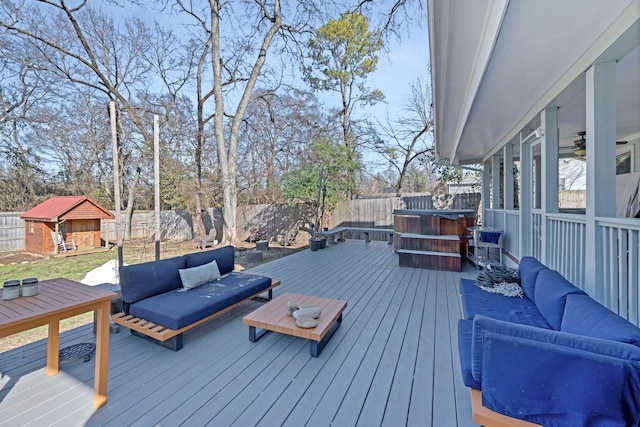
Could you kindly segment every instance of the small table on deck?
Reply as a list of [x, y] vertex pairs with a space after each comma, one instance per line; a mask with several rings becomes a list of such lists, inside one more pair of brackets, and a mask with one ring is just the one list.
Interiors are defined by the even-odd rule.
[[96, 311], [97, 323], [94, 392], [94, 408], [100, 408], [106, 403], [107, 395], [109, 330], [109, 318], [111, 299], [117, 294], [63, 278], [45, 280], [38, 283], [38, 294], [28, 297], [22, 297], [10, 300], [0, 300], [0, 338], [44, 325], [48, 325], [47, 366], [46, 372], [49, 377], [59, 372], [59, 324], [60, 320], [90, 311]]
[[[348, 304], [344, 301], [287, 292], [275, 298], [243, 318], [243, 323], [249, 325], [250, 341], [255, 342], [268, 331], [272, 331], [303, 338], [310, 340], [310, 353], [312, 357], [317, 357], [342, 321], [342, 313]], [[286, 314], [288, 300], [294, 302], [299, 306], [307, 304], [320, 307], [322, 312], [316, 327], [308, 329], [297, 326], [293, 317]], [[256, 328], [264, 329], [258, 335], [256, 332]]]

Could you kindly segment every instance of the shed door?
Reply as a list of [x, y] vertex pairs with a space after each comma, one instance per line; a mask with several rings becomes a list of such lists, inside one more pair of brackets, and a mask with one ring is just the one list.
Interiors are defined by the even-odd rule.
[[78, 249], [89, 249], [94, 247], [93, 237], [94, 233], [94, 220], [76, 220], [74, 219], [72, 223], [73, 231], [73, 239]]

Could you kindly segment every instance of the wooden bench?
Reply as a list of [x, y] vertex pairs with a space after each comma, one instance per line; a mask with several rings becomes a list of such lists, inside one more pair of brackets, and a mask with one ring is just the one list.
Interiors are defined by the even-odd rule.
[[[143, 337], [147, 337], [162, 344], [164, 346], [176, 351], [181, 349], [183, 345], [183, 333], [190, 329], [227, 312], [247, 301], [253, 299], [261, 301], [270, 301], [272, 298], [272, 289], [280, 285], [281, 281], [272, 281], [272, 285], [268, 288], [261, 291], [204, 318], [177, 330], [171, 329], [165, 327], [132, 315], [128, 315], [123, 312], [112, 315], [112, 321], [117, 324], [121, 325], [130, 329], [132, 333]], [[268, 291], [268, 298], [261, 297], [259, 296]]]
[[352, 227], [337, 227], [330, 230], [324, 231], [323, 230], [322, 235], [328, 238], [330, 243], [334, 243], [334, 239], [336, 235], [339, 235], [338, 241], [344, 241], [344, 232], [360, 232], [365, 234], [365, 240], [367, 243], [370, 242], [370, 233], [382, 233], [388, 235], [388, 244], [391, 244], [393, 241], [393, 229], [383, 228]]

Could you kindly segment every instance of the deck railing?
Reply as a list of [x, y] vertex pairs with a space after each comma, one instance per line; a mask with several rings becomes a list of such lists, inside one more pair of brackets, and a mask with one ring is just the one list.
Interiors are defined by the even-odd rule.
[[639, 265], [640, 261], [640, 225], [637, 220], [625, 218], [596, 218], [597, 223], [602, 233], [603, 245], [603, 274], [604, 282], [608, 284], [604, 289], [604, 305], [636, 325], [640, 325], [640, 297], [639, 293], [640, 279]]
[[[640, 326], [640, 224], [636, 219], [622, 218], [596, 218], [597, 231], [602, 234], [602, 259], [590, 260], [598, 263], [602, 270], [603, 304], [624, 318], [635, 324]], [[558, 213], [544, 215], [541, 210], [533, 210], [531, 217], [532, 230], [531, 254], [549, 267], [558, 271], [568, 280], [577, 286], [584, 289], [585, 285], [586, 255], [586, 216], [579, 214]], [[518, 239], [520, 235], [520, 218], [519, 211], [508, 211], [496, 209], [486, 209], [483, 214], [483, 225], [503, 229], [505, 234], [505, 251], [519, 258], [521, 257]], [[545, 217], [548, 236], [542, 236]]]
[[520, 225], [520, 212], [515, 210], [488, 209], [484, 211], [483, 226], [497, 228], [503, 230], [503, 250], [507, 253], [519, 258], [520, 256], [520, 244], [519, 239], [520, 233], [519, 229]]
[[547, 228], [549, 235], [546, 240], [548, 244], [547, 250], [546, 263], [549, 267], [558, 271], [569, 281], [582, 288], [584, 287], [585, 258], [585, 247], [586, 219], [584, 215], [566, 214], [547, 214]]

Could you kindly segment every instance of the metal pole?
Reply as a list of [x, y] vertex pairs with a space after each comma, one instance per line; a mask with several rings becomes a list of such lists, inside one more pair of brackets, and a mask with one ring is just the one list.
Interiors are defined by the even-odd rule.
[[159, 155], [159, 117], [156, 113], [154, 116], [154, 187], [155, 221], [155, 259], [160, 260], [160, 178]]
[[[114, 101], [110, 101], [109, 105], [110, 111], [110, 119], [112, 139], [112, 155], [113, 171], [114, 193], [115, 215], [115, 229], [117, 249], [118, 263], [120, 268], [123, 264], [123, 239], [121, 227], [121, 214], [120, 210], [121, 204], [119, 165], [119, 157], [116, 114], [116, 106]], [[109, 237], [107, 236], [107, 242]]]
[[322, 167], [320, 173], [318, 188], [318, 192], [316, 210], [316, 217], [314, 227], [314, 233], [313, 237], [315, 238], [319, 236], [319, 231], [320, 223], [319, 225], [320, 217], [319, 219], [320, 211], [320, 204], [322, 187], [322, 183], [324, 171], [324, 167]]
[[324, 220], [325, 206], [326, 190], [326, 186], [327, 174], [326, 169], [323, 165], [321, 178], [322, 192], [322, 198], [321, 209], [320, 223], [319, 225], [321, 231], [323, 226]]

